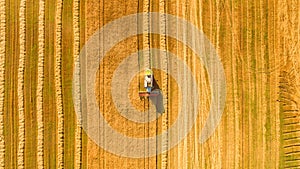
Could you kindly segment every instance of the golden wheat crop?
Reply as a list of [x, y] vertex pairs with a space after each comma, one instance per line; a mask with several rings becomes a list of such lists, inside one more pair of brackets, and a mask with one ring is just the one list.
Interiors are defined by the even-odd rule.
[[[69, 1], [23, 0], [0, 0], [0, 168], [83, 168], [296, 168], [300, 168], [300, 116], [299, 112], [300, 96], [300, 3], [296, 0], [211, 1], [187, 0], [135, 0], [123, 1], [73, 0]], [[99, 105], [102, 115], [112, 127], [122, 134], [134, 138], [154, 137], [170, 129], [176, 120], [180, 109], [192, 106], [200, 111], [192, 129], [184, 139], [170, 150], [156, 156], [135, 159], [116, 155], [105, 150], [87, 135], [83, 129], [82, 112], [74, 112], [81, 109], [80, 100], [72, 100], [72, 85], [77, 85], [78, 91], [74, 91], [77, 96], [81, 98], [80, 84], [72, 82], [72, 78], [75, 74], [75, 82], [80, 82], [80, 71], [74, 72], [74, 66], [80, 64], [79, 55], [81, 49], [95, 32], [116, 19], [132, 14], [157, 12], [175, 15], [195, 25], [214, 46], [223, 65], [226, 78], [226, 106], [220, 123], [213, 135], [204, 143], [200, 144], [199, 140], [210, 109], [212, 93], [210, 86], [210, 79], [202, 62], [189, 47], [175, 38], [166, 36], [167, 31], [177, 31], [183, 33], [183, 42], [191, 35], [187, 27], [168, 22], [163, 15], [158, 18], [149, 18], [146, 14], [139, 21], [138, 32], [148, 32], [152, 30], [160, 30], [161, 35], [148, 33], [125, 39], [110, 50], [100, 64], [104, 64], [99, 69], [99, 97]], [[160, 65], [164, 70], [172, 70], [183, 77], [175, 81], [171, 74], [154, 69], [155, 78], [162, 91], [165, 111], [158, 120], [148, 123], [136, 123], [121, 116], [116, 109], [119, 105], [115, 104], [111, 98], [112, 80], [115, 70], [125, 57], [138, 50], [150, 50], [150, 48], [158, 48], [175, 54], [192, 72], [199, 89], [199, 108], [193, 105], [193, 100], [180, 100], [182, 95], [197, 92], [193, 87], [179, 89], [179, 85], [190, 86], [186, 69], [172, 62], [167, 53], [158, 56], [154, 53], [140, 55], [134, 63], [138, 63], [139, 71], [153, 66], [157, 60], [161, 60]], [[145, 89], [133, 80], [130, 85], [128, 92], [132, 104], [139, 110], [152, 110], [150, 99], [139, 99], [137, 91]], [[161, 143], [155, 142], [160, 149], [168, 149], [174, 138], [162, 137]], [[110, 140], [110, 133], [101, 132], [104, 141], [120, 145], [120, 140]], [[178, 119], [187, 121], [178, 130], [186, 130], [192, 119]], [[159, 27], [153, 28], [154, 22], [159, 22]], [[144, 150], [150, 149], [145, 141]], [[122, 79], [117, 79], [117, 84], [122, 84]]]

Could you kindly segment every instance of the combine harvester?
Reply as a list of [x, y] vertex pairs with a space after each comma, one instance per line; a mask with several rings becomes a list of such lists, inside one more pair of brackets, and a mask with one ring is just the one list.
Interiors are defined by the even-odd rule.
[[158, 89], [153, 89], [154, 87], [153, 82], [154, 78], [153, 77], [153, 73], [151, 69], [147, 69], [145, 70], [144, 81], [144, 87], [146, 91], [139, 91], [139, 95], [141, 98], [146, 97], [154, 97], [159, 95], [160, 94], [160, 90]]

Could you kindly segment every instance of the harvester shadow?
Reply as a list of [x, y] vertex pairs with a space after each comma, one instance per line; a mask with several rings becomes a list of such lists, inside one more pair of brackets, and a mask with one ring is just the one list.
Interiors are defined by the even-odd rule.
[[158, 84], [156, 80], [154, 74], [153, 77], [153, 87], [152, 91], [159, 91], [159, 94], [156, 96], [150, 96], [149, 99], [151, 100], [152, 104], [154, 104], [156, 108], [156, 113], [160, 113], [160, 114], [164, 113], [165, 109], [164, 111], [163, 96], [163, 92], [162, 94], [161, 89]]

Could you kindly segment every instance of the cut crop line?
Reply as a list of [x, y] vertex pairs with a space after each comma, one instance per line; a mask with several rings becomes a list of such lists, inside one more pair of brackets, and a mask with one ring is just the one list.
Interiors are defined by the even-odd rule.
[[298, 136], [294, 137], [291, 137], [282, 139], [285, 141], [290, 140], [300, 140], [300, 137], [296, 137]]
[[[165, 113], [162, 118], [162, 129], [163, 131], [167, 131], [168, 129], [168, 109], [167, 111], [168, 103], [168, 74], [164, 76], [163, 75], [162, 84], [162, 89], [165, 89], [165, 98], [163, 101], [164, 107], [166, 108]], [[162, 50], [167, 50], [167, 42], [165, 34], [166, 34], [166, 25], [167, 23], [165, 15], [161, 15], [159, 21], [161, 35], [160, 33], [160, 46]], [[164, 168], [168, 168], [168, 153], [167, 151], [163, 153], [162, 154], [161, 168], [166, 169]], [[166, 13], [166, 5], [165, 0], [160, 0], [159, 3], [159, 12], [162, 13]], [[168, 58], [166, 54], [166, 52], [165, 51], [162, 57], [163, 59], [163, 67], [167, 68], [164, 70], [168, 70]], [[162, 143], [163, 148], [161, 149], [168, 149], [168, 136], [167, 136], [163, 138]]]
[[[79, 0], [74, 0], [73, 5], [73, 23], [74, 45], [73, 43], [74, 62], [75, 64], [79, 64], [80, 43], [80, 35], [79, 10], [80, 3]], [[83, 168], [81, 167], [82, 163], [81, 157], [82, 149], [82, 136], [81, 138], [82, 130], [82, 125], [81, 116], [80, 116], [81, 112], [76, 113], [79, 117], [77, 117], [77, 124], [75, 134], [75, 168], [78, 169]], [[73, 103], [79, 108], [76, 110], [81, 110], [80, 107], [80, 103], [76, 102], [78, 103]], [[80, 98], [80, 91], [79, 87], [81, 86], [77, 86], [77, 89], [79, 89], [79, 91], [75, 91]], [[75, 72], [78, 76], [75, 77], [79, 77], [79, 72]]]
[[[143, 19], [143, 32], [151, 32], [150, 31], [150, 20], [148, 12], [150, 12], [150, 0], [144, 0], [143, 3], [143, 12], [148, 14]], [[143, 34], [143, 49], [150, 49], [150, 34], [148, 33], [147, 34]], [[144, 68], [151, 68], [151, 54], [147, 55], [149, 54], [143, 56], [144, 60]]]
[[44, 71], [45, 43], [45, 0], [39, 0], [39, 6], [38, 27], [38, 73], [37, 94], [37, 129], [38, 127], [37, 134], [37, 164], [38, 168], [44, 168], [44, 132], [43, 111], [43, 99], [44, 79]]
[[300, 165], [296, 165], [292, 166], [285, 166], [285, 168], [289, 169], [289, 168], [293, 169], [300, 166]]
[[6, 50], [5, 46], [6, 38], [5, 40], [6, 22], [6, 13], [5, 15], [6, 7], [6, 2], [5, 0], [1, 0], [0, 3], [0, 168], [5, 168], [5, 149], [4, 130], [4, 99], [5, 95], [4, 91], [5, 85], [5, 54]]
[[62, 12], [63, 1], [62, 0], [58, 0], [56, 4], [56, 39], [55, 44], [56, 42], [55, 55], [55, 89], [56, 101], [57, 121], [57, 164], [56, 168], [64, 168], [64, 115], [63, 110], [62, 89], [62, 79], [61, 70], [62, 66], [61, 62], [62, 58]]
[[[299, 112], [300, 111], [296, 109], [291, 109], [293, 110], [284, 110], [284, 113], [292, 112], [293, 113]], [[300, 115], [299, 113], [297, 114]]]
[[[294, 115], [290, 116], [284, 115], [284, 120], [290, 119], [294, 119], [300, 116], [298, 115]], [[300, 122], [299, 123], [300, 125]]]
[[[283, 122], [284, 125], [296, 125], [300, 123], [298, 122], [288, 122], [290, 123], [284, 122], [286, 123]], [[283, 119], [286, 120], [288, 118]], [[294, 119], [294, 118], [293, 117], [293, 119]]]
[[283, 135], [291, 134], [292, 133], [296, 133], [300, 132], [300, 130], [294, 130], [290, 131], [292, 130], [286, 130], [288, 131], [283, 130]]
[[286, 162], [292, 161], [292, 162], [296, 161], [300, 161], [300, 159], [287, 159]]
[[283, 120], [283, 124], [286, 125], [300, 125], [300, 121], [297, 121], [297, 117], [299, 117], [299, 114], [298, 116], [296, 115], [288, 116], [284, 114], [283, 117], [284, 115]]
[[19, 121], [18, 126], [18, 137], [17, 158], [17, 167], [20, 168], [25, 168], [24, 163], [24, 158], [25, 138], [25, 123], [24, 102], [24, 72], [25, 68], [26, 44], [26, 18], [26, 0], [22, 0], [20, 1], [19, 22], [20, 22], [19, 29], [19, 40], [20, 46], [19, 50], [20, 50], [19, 56], [18, 77], [18, 90], [17, 88], [18, 94], [18, 117]]
[[285, 145], [284, 148], [297, 147], [299, 147], [300, 145], [300, 144], [293, 144], [291, 145]]
[[296, 154], [300, 154], [300, 151], [293, 151], [289, 152], [285, 152], [286, 155]]

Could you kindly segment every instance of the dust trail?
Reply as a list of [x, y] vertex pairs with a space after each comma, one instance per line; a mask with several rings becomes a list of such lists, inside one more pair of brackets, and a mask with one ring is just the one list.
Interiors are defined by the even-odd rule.
[[[79, 8], [80, 4], [79, 0], [74, 0], [73, 5], [73, 27], [74, 41], [73, 48], [74, 58], [74, 62], [75, 64], [79, 64], [80, 43], [80, 35], [79, 16]], [[81, 154], [82, 152], [82, 136], [81, 138], [82, 130], [82, 125], [81, 116], [81, 112], [79, 112], [76, 114], [80, 116], [81, 117], [77, 117], [77, 123], [75, 133], [75, 168], [80, 169], [82, 166]], [[80, 104], [75, 103], [74, 102], [75, 106], [79, 106], [79, 108], [76, 110], [81, 110], [80, 107]], [[75, 91], [80, 98], [80, 90], [80, 89], [79, 90], [79, 91]], [[79, 72], [74, 72], [77, 74], [79, 74]], [[78, 88], [79, 88], [81, 87], [79, 85]]]
[[20, 168], [24, 168], [24, 158], [25, 138], [25, 123], [24, 102], [24, 76], [25, 64], [26, 48], [25, 50], [26, 42], [26, 34], [25, 36], [26, 30], [26, 22], [25, 18], [26, 12], [26, 0], [21, 0], [20, 4], [19, 19], [20, 24], [19, 27], [19, 39], [20, 47], [18, 73], [18, 85], [17, 89], [18, 93], [18, 117], [19, 121], [18, 126], [18, 136], [17, 157], [17, 167]]
[[56, 42], [55, 47], [56, 45], [55, 52], [55, 88], [56, 92], [55, 93], [56, 97], [56, 101], [57, 121], [57, 134], [58, 138], [57, 143], [57, 168], [64, 168], [64, 115], [63, 111], [62, 90], [62, 77], [61, 72], [62, 62], [61, 64], [62, 56], [62, 10], [63, 2], [62, 0], [58, 0], [56, 4]]
[[38, 127], [37, 134], [37, 167], [40, 168], [44, 168], [44, 135], [43, 108], [44, 105], [43, 100], [44, 80], [44, 67], [45, 47], [45, 0], [39, 0], [39, 6], [38, 27], [38, 73], [37, 94], [37, 129]]
[[5, 85], [5, 54], [6, 50], [5, 45], [6, 37], [5, 39], [6, 21], [6, 15], [5, 13], [6, 9], [6, 5], [5, 0], [1, 0], [0, 3], [0, 168], [5, 168], [5, 160], [4, 162], [5, 156], [5, 150], [4, 131], [4, 99], [5, 95], [4, 91]]

